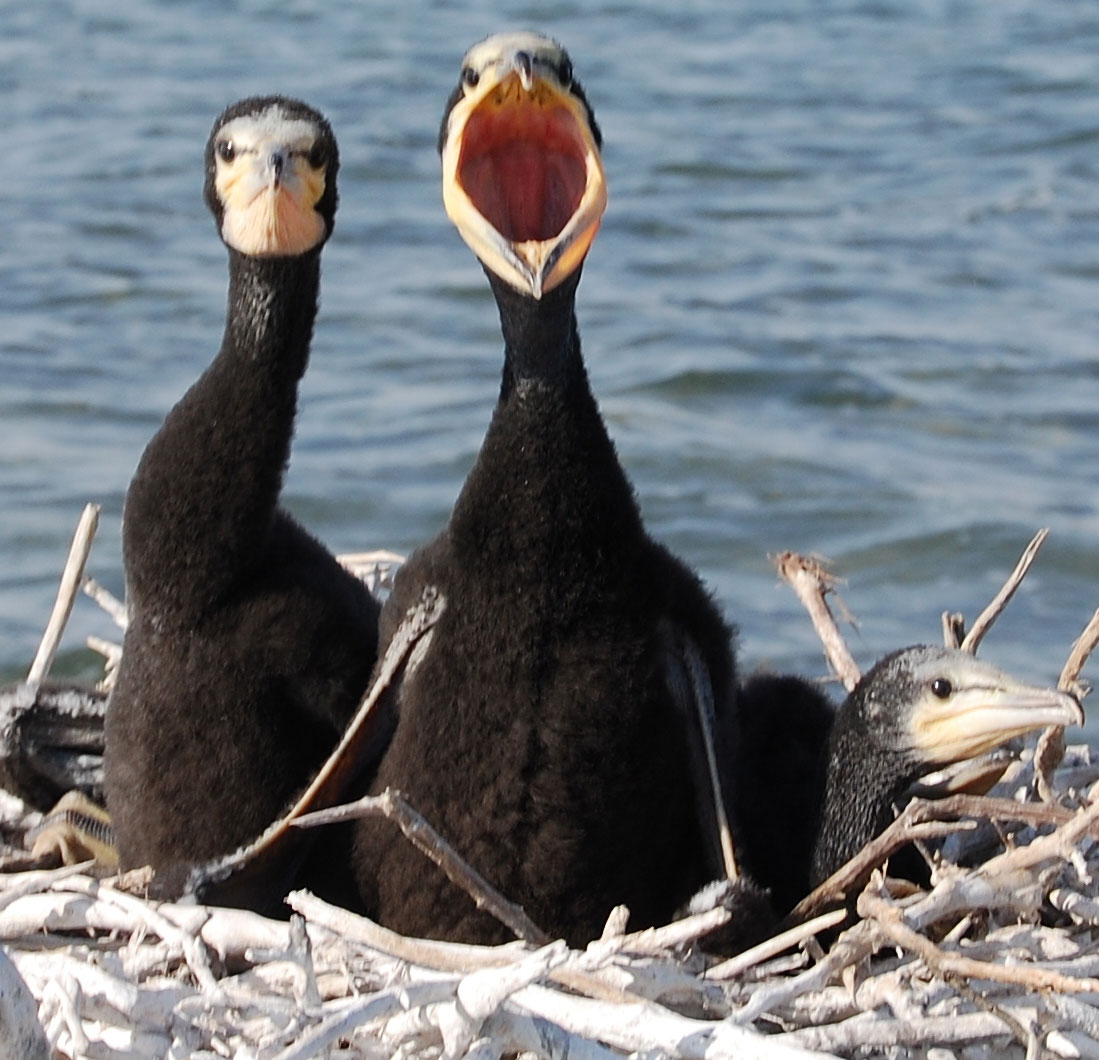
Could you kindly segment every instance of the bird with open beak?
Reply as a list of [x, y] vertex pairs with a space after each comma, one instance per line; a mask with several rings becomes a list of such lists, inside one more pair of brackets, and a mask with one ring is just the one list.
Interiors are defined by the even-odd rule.
[[460, 234], [484, 265], [522, 292], [539, 299], [573, 272], [586, 254], [598, 230], [608, 197], [600, 152], [601, 134], [582, 89], [573, 78], [571, 62], [558, 44], [533, 32], [493, 36], [467, 52], [459, 84], [449, 100], [440, 132], [444, 207]]

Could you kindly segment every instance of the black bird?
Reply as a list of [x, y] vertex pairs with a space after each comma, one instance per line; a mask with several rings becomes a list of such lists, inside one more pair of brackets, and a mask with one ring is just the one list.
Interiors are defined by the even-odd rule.
[[[485, 268], [499, 311], [505, 344], [502, 386], [492, 422], [445, 530], [403, 565], [382, 615], [381, 646], [428, 585], [442, 593], [446, 607], [420, 660], [402, 677], [396, 731], [371, 788], [397, 787], [485, 877], [547, 931], [580, 944], [598, 935], [612, 906], [628, 904], [635, 926], [665, 921], [703, 881], [718, 876], [709, 783], [694, 758], [696, 709], [676, 691], [684, 686], [683, 651], [697, 650], [720, 714], [730, 709], [735, 669], [728, 628], [695, 574], [649, 537], [587, 382], [573, 306], [582, 263], [602, 217], [606, 197], [597, 124], [564, 50], [545, 36], [523, 33], [490, 37], [469, 51], [443, 121], [440, 139], [446, 210]], [[497, 941], [509, 936], [384, 821], [357, 825], [356, 868], [367, 910], [396, 930], [446, 939]]]
[[746, 682], [739, 695], [741, 749], [735, 793], [745, 863], [758, 882], [770, 889], [776, 908], [784, 912], [840, 867], [888, 825], [918, 779], [944, 766], [974, 758], [1024, 733], [1050, 725], [1082, 724], [1084, 718], [1078, 702], [1066, 693], [1020, 683], [997, 668], [966, 652], [914, 645], [886, 656], [867, 672], [835, 713], [823, 693], [799, 678], [756, 677]]
[[304, 103], [273, 96], [239, 101], [218, 117], [205, 150], [205, 196], [229, 255], [228, 313], [222, 346], [211, 364], [172, 410], [145, 450], [127, 495], [123, 524], [123, 547], [130, 618], [118, 680], [106, 714], [105, 787], [123, 868], [150, 864], [169, 879], [188, 865], [227, 853], [261, 832], [311, 776], [334, 744], [368, 683], [375, 656], [378, 606], [363, 585], [277, 505], [293, 433], [299, 382], [306, 368], [317, 307], [321, 250], [334, 226], [338, 148], [328, 121]]

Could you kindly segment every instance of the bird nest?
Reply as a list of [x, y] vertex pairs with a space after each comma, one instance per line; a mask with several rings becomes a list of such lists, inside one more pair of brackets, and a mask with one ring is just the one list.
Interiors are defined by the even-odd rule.
[[[1049, 732], [1017, 757], [991, 795], [912, 801], [889, 830], [799, 907], [787, 930], [727, 961], [707, 957], [704, 938], [730, 917], [720, 906], [657, 929], [627, 933], [625, 910], [614, 911], [601, 938], [582, 949], [520, 941], [494, 948], [406, 938], [301, 891], [289, 895], [290, 920], [273, 920], [242, 910], [149, 900], [142, 872], [101, 879], [85, 865], [0, 872], [0, 1055], [29, 1058], [263, 1058], [498, 1057], [519, 1053], [579, 1060], [637, 1055], [685, 1058], [837, 1056], [1099, 1057], [1099, 770], [1086, 747], [1065, 747]], [[884, 877], [880, 869], [890, 851], [913, 841], [925, 849], [932, 867], [930, 886], [923, 890]], [[17, 866], [23, 837], [39, 817], [13, 798], [0, 803], [1, 864]], [[798, 595], [823, 597], [829, 586], [810, 565], [785, 556], [785, 574], [803, 582]], [[1071, 656], [1061, 683], [1073, 683], [1096, 635], [1090, 626]], [[961, 634], [957, 616], [947, 616], [948, 637]]]

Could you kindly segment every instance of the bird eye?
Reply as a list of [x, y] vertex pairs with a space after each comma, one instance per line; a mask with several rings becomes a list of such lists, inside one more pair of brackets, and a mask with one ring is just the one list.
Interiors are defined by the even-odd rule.
[[462, 81], [467, 87], [472, 88], [478, 84], [479, 80], [479, 74], [473, 67], [464, 67], [461, 73], [461, 77]]
[[573, 79], [573, 68], [570, 60], [566, 57], [562, 59], [557, 72], [558, 80], [562, 87], [567, 88], [571, 86]]
[[940, 677], [933, 680], [930, 687], [932, 692], [937, 698], [945, 700], [950, 697], [953, 691], [952, 683], [948, 679]]
[[219, 158], [226, 163], [232, 162], [236, 155], [236, 150], [232, 140], [224, 140], [217, 142], [216, 149]]
[[314, 169], [319, 169], [326, 165], [328, 158], [328, 151], [323, 143], [318, 142], [314, 144], [308, 153], [307, 158], [308, 164]]

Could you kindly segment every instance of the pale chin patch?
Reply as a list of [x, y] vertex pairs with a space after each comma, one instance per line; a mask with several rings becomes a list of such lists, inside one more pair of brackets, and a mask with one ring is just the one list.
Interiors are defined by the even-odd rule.
[[246, 206], [235, 206], [224, 214], [222, 237], [227, 244], [241, 253], [254, 256], [291, 256], [304, 253], [322, 242], [326, 234], [326, 226], [321, 216], [311, 206], [304, 209], [284, 185], [264, 189]]

